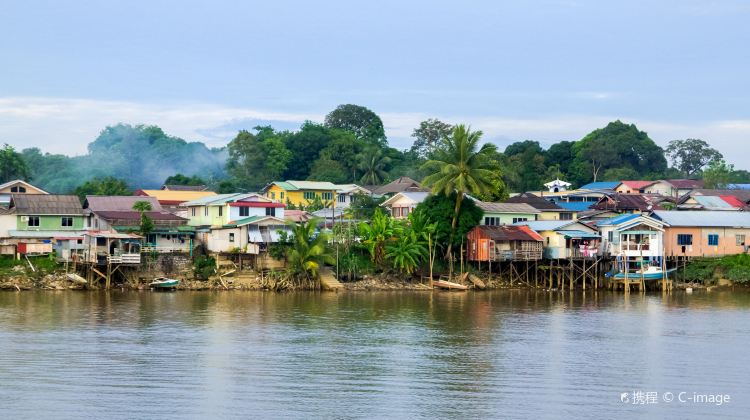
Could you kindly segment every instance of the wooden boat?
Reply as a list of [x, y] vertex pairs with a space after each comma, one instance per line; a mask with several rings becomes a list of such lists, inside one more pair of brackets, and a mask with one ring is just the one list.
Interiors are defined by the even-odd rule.
[[444, 280], [437, 280], [432, 283], [434, 287], [450, 290], [466, 290], [469, 288], [466, 286], [461, 284], [448, 281]]
[[149, 284], [150, 287], [160, 289], [170, 289], [175, 287], [179, 285], [180, 281], [176, 279], [172, 279], [161, 277], [157, 278]]
[[[637, 280], [641, 279], [646, 280], [661, 280], [677, 269], [670, 269], [665, 272], [659, 267], [653, 266], [649, 266], [636, 271], [627, 273], [627, 278], [631, 280]], [[606, 273], [606, 276], [615, 279], [622, 280], [626, 278], [625, 272], [619, 272], [617, 273]]]

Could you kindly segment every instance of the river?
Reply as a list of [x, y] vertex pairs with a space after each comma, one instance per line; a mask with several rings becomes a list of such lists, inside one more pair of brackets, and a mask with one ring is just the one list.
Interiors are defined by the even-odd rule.
[[[601, 292], [553, 293], [515, 290], [486, 292], [350, 292], [344, 293], [192, 292], [0, 292], [0, 418], [147, 418], [170, 419], [203, 418], [515, 418], [747, 418], [750, 400], [750, 293], [723, 291], [645, 295]], [[715, 394], [730, 398], [718, 406]], [[694, 402], [710, 395], [713, 403]]]

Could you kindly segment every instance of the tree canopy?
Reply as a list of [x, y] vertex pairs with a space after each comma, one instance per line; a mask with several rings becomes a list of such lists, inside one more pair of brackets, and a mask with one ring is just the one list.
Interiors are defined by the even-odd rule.
[[682, 172], [683, 176], [688, 177], [693, 177], [711, 162], [723, 159], [723, 155], [717, 150], [713, 148], [706, 142], [700, 139], [687, 139], [683, 140], [674, 140], [669, 143], [666, 149], [666, 154], [672, 161], [674, 167]]
[[340, 129], [354, 133], [357, 139], [382, 147], [387, 144], [383, 123], [380, 117], [368, 108], [362, 106], [350, 104], [340, 105], [325, 117], [325, 126], [329, 128]]
[[17, 179], [25, 180], [29, 180], [31, 172], [27, 163], [23, 158], [21, 154], [16, 151], [13, 147], [5, 143], [3, 147], [0, 151], [0, 181], [2, 183]]

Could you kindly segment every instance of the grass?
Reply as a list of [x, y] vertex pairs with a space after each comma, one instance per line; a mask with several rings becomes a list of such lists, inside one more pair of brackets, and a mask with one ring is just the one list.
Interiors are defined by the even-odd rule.
[[689, 281], [695, 281], [707, 283], [713, 283], [722, 278], [728, 279], [739, 284], [750, 284], [750, 255], [744, 254], [714, 258], [701, 258], [695, 259], [688, 264], [684, 270], [678, 270], [677, 274], [682, 280]]

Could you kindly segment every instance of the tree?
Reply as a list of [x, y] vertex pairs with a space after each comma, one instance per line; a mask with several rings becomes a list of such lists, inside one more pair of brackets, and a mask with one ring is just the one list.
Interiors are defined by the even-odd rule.
[[77, 195], [82, 203], [88, 195], [133, 195], [126, 181], [112, 177], [105, 177], [103, 178], [97, 178], [87, 181], [78, 187], [73, 192], [73, 194]]
[[325, 127], [344, 130], [352, 132], [358, 139], [374, 145], [384, 147], [387, 143], [383, 123], [379, 116], [367, 108], [362, 106], [350, 104], [340, 105], [325, 117]]
[[316, 181], [327, 181], [336, 184], [348, 183], [349, 177], [346, 168], [338, 161], [325, 157], [326, 158], [321, 157], [320, 159], [316, 160], [308, 177], [309, 180]]
[[627, 167], [642, 175], [658, 173], [663, 173], [667, 166], [664, 152], [645, 132], [641, 131], [633, 124], [626, 124], [618, 120], [610, 123], [606, 127], [594, 130], [573, 146], [575, 157], [571, 170], [578, 184], [584, 184], [591, 181], [597, 181], [608, 169]]
[[377, 208], [374, 213], [371, 222], [361, 222], [359, 228], [361, 238], [363, 243], [367, 248], [370, 253], [372, 261], [379, 265], [383, 265], [385, 258], [385, 244], [392, 239], [394, 234], [393, 225], [393, 221], [388, 215], [384, 214], [380, 208]]
[[685, 140], [676, 140], [670, 141], [666, 149], [666, 153], [672, 161], [673, 166], [680, 170], [685, 176], [689, 178], [697, 174], [712, 161], [723, 159], [722, 155], [718, 150], [711, 148], [709, 144], [703, 140], [699, 139], [687, 139]]
[[358, 193], [352, 197], [352, 201], [349, 207], [344, 210], [353, 218], [357, 220], [371, 220], [377, 209], [379, 209], [380, 204], [385, 201], [386, 197], [374, 198], [370, 195]]
[[542, 188], [544, 183], [549, 180], [543, 178], [546, 172], [545, 158], [544, 151], [537, 141], [528, 141], [514, 143], [508, 146], [503, 154], [508, 157], [506, 162], [507, 166], [516, 174], [513, 180], [514, 191], [521, 192], [538, 190]]
[[6, 143], [0, 151], [0, 182], [4, 183], [10, 181], [18, 179], [25, 180], [29, 180], [31, 172], [27, 164], [24, 160], [21, 154], [17, 152], [13, 147]]
[[467, 233], [477, 225], [482, 220], [483, 212], [475, 203], [471, 198], [464, 197], [460, 208], [458, 220], [456, 224], [455, 232], [451, 238], [454, 214], [455, 202], [458, 196], [456, 193], [446, 195], [442, 193], [430, 196], [417, 206], [414, 212], [424, 212], [425, 215], [429, 215], [429, 224], [434, 224], [434, 233], [433, 237], [437, 246], [445, 251], [449, 246], [458, 247]]
[[549, 167], [557, 165], [562, 176], [561, 179], [569, 178], [569, 172], [575, 156], [573, 147], [576, 142], [570, 141], [561, 141], [550, 146], [545, 155], [545, 164]]
[[321, 232], [317, 232], [318, 219], [312, 219], [304, 223], [298, 224], [291, 224], [292, 228], [291, 244], [286, 255], [289, 273], [298, 279], [303, 279], [309, 281], [318, 280], [320, 267], [327, 263], [332, 264], [336, 263], [327, 245], [329, 238], [328, 234]]
[[392, 159], [384, 155], [382, 149], [371, 148], [360, 155], [358, 168], [362, 175], [360, 179], [360, 182], [367, 185], [378, 185], [387, 179], [388, 173], [387, 175], [386, 168]]
[[140, 213], [140, 227], [139, 234], [145, 237], [154, 229], [154, 224], [152, 220], [146, 213], [153, 210], [151, 203], [147, 201], [137, 201], [133, 204], [132, 209]]
[[404, 274], [412, 274], [416, 268], [427, 253], [427, 251], [421, 239], [412, 229], [400, 222], [395, 229], [395, 239], [386, 245], [385, 254], [386, 258], [391, 261], [394, 268]]
[[427, 158], [439, 145], [443, 138], [451, 134], [453, 127], [451, 124], [445, 123], [437, 119], [429, 119], [421, 122], [419, 127], [415, 128], [411, 136], [416, 138], [410, 150], [415, 153], [421, 158]]
[[291, 152], [291, 160], [294, 164], [288, 166], [283, 175], [283, 179], [296, 180], [308, 179], [315, 161], [318, 159], [322, 150], [326, 148], [331, 142], [335, 135], [334, 131], [329, 128], [317, 123], [306, 121], [301, 127], [299, 131], [289, 134], [285, 139], [286, 148]]
[[433, 158], [427, 161], [423, 166], [430, 173], [423, 181], [423, 185], [431, 188], [434, 195], [442, 192], [445, 196], [456, 193], [455, 204], [447, 252], [451, 262], [451, 276], [452, 274], [452, 247], [464, 194], [491, 194], [496, 186], [494, 182], [499, 176], [497, 170], [497, 162], [493, 159], [497, 149], [493, 144], [487, 143], [479, 147], [482, 134], [481, 130], [473, 132], [464, 125], [457, 125], [451, 136], [445, 138], [442, 144], [435, 152]]
[[178, 173], [179, 174], [172, 175], [165, 179], [164, 184], [167, 185], [195, 186], [200, 186], [205, 185], [208, 183], [197, 175], [188, 176]]
[[[341, 182], [358, 182], [358, 175], [359, 154], [363, 151], [364, 147], [363, 142], [357, 140], [353, 133], [341, 130], [331, 130], [331, 139], [325, 148], [320, 151], [318, 160], [336, 161], [346, 174], [346, 180]], [[313, 163], [313, 173], [318, 162]], [[312, 179], [312, 172], [310, 176]]]
[[707, 168], [703, 171], [703, 179], [706, 188], [715, 188], [722, 189], [728, 187], [726, 185], [735, 181], [735, 173], [733, 164], [728, 164], [722, 159], [711, 161]]
[[292, 158], [292, 153], [288, 150], [282, 137], [271, 128], [258, 126], [253, 129], [257, 130], [257, 135], [243, 130], [228, 144], [229, 157], [227, 161], [227, 170], [232, 177], [235, 184], [245, 189], [256, 190], [273, 181], [279, 179], [286, 169]]

